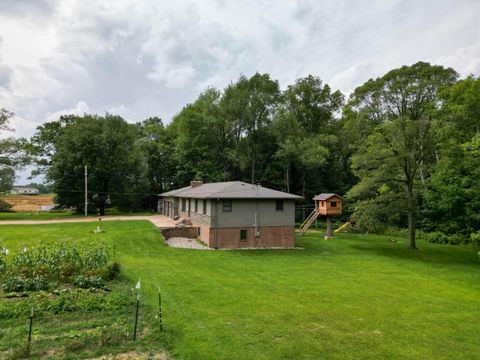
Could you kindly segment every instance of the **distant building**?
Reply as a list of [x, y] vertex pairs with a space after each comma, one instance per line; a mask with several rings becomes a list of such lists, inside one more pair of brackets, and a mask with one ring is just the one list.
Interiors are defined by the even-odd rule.
[[212, 183], [204, 183], [200, 181], [192, 181], [190, 186], [160, 194], [158, 209], [160, 213], [171, 217], [189, 220], [198, 232], [198, 238], [212, 248], [293, 248], [295, 244], [295, 201], [302, 198], [299, 196], [239, 181]]
[[23, 187], [17, 186], [19, 187], [14, 187], [10, 190], [10, 194], [17, 195], [37, 195], [39, 194], [39, 190], [35, 188], [27, 187]]

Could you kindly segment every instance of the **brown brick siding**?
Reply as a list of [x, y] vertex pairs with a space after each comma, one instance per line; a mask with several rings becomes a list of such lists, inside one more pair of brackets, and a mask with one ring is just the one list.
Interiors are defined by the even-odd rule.
[[[203, 238], [201, 239], [211, 247], [226, 248], [293, 248], [295, 245], [295, 234], [293, 226], [272, 226], [268, 227], [259, 227], [260, 236], [255, 238], [254, 227], [246, 228], [226, 228], [210, 229], [208, 242]], [[247, 241], [240, 240], [240, 230], [244, 229], [247, 230]], [[215, 232], [217, 238], [215, 240]]]

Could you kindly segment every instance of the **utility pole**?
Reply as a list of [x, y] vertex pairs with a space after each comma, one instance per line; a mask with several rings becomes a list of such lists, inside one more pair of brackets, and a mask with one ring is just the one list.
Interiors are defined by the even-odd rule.
[[85, 216], [89, 215], [88, 214], [88, 177], [87, 179], [88, 174], [87, 169], [87, 165], [85, 165], [85, 171], [84, 175], [85, 183]]

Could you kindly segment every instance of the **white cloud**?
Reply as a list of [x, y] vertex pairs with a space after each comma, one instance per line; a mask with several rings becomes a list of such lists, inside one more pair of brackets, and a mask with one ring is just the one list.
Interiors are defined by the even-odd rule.
[[480, 73], [480, 35], [476, 43], [463, 47], [462, 47], [457, 50], [452, 54], [442, 56], [437, 59], [436, 63], [441, 64], [452, 67], [460, 70], [463, 76], [466, 76], [471, 74], [475, 74], [478, 76]]
[[128, 111], [128, 107], [127, 107], [123, 104], [118, 105], [120, 106], [114, 106], [107, 110], [107, 113], [114, 115], [118, 115], [124, 117], [124, 118], [127, 117]]
[[284, 88], [298, 78], [310, 74], [319, 76], [334, 87], [348, 93], [369, 78], [379, 76], [390, 69], [422, 60], [453, 67], [463, 75], [480, 72], [480, 24], [478, 20], [480, 2], [469, 0], [439, 0], [434, 2], [407, 0], [374, 0], [367, 2], [352, 0], [302, 0], [205, 2], [197, 0], [158, 1], [108, 0], [27, 0], [14, 2], [0, 0], [0, 105], [16, 113], [11, 125], [23, 136], [30, 135], [39, 124], [65, 113], [117, 113], [132, 121], [140, 121], [149, 116], [161, 116], [165, 123], [188, 102], [193, 100], [207, 86], [223, 87], [243, 74], [248, 76], [257, 71], [270, 73]]
[[47, 113], [45, 117], [45, 121], [47, 122], [54, 121], [58, 120], [61, 115], [80, 115], [80, 116], [90, 112], [90, 108], [88, 104], [84, 101], [79, 101], [75, 106], [67, 109], [58, 110], [52, 113]]

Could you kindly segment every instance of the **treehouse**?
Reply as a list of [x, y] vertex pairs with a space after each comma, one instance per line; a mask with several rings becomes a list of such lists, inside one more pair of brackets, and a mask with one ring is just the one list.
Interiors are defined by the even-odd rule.
[[316, 195], [313, 199], [315, 202], [315, 208], [319, 213], [319, 215], [340, 215], [342, 212], [342, 206], [343, 198], [338, 195], [334, 194], [328, 194], [322, 193], [324, 194]]
[[309, 216], [300, 227], [300, 233], [302, 236], [321, 214], [322, 215], [326, 216], [327, 228], [325, 239], [331, 238], [333, 236], [332, 225], [332, 216], [339, 215], [342, 213], [342, 207], [343, 199], [341, 196], [331, 193], [323, 193], [315, 196], [313, 199], [315, 202], [315, 208]]

